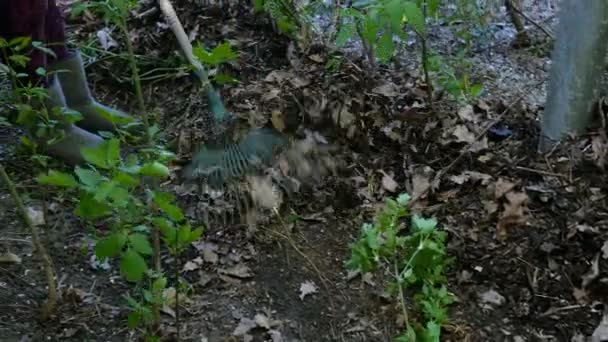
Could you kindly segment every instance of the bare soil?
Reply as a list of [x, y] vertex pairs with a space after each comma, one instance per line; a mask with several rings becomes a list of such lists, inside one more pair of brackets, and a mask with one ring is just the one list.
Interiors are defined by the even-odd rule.
[[[416, 44], [409, 45], [401, 69], [383, 68], [371, 79], [361, 68], [366, 63], [351, 55], [336, 74], [323, 68], [329, 56], [322, 48], [307, 53], [287, 56], [289, 40], [274, 33], [269, 25], [241, 8], [226, 12], [180, 0], [174, 2], [185, 28], [208, 45], [228, 39], [240, 53], [239, 61], [226, 69], [242, 83], [222, 87], [226, 104], [246, 121], [258, 123], [269, 119], [273, 110], [309, 117], [301, 126], [319, 131], [339, 149], [333, 157], [342, 165], [339, 173], [284, 200], [281, 219], [269, 214], [254, 225], [215, 222], [180, 260], [196, 266], [181, 274], [193, 286], [181, 314], [181, 339], [188, 341], [242, 341], [234, 334], [257, 318], [267, 322], [247, 331], [251, 341], [391, 341], [400, 330], [395, 302], [386, 298], [379, 274], [372, 278], [350, 277], [343, 263], [349, 258], [349, 244], [357, 238], [362, 224], [370, 221], [386, 197], [403, 192], [414, 193], [463, 153], [467, 135], [482, 135], [482, 147], [465, 153], [415, 209], [438, 219], [440, 227], [449, 232], [449, 253], [456, 260], [448, 275], [449, 289], [458, 297], [449, 314], [453, 323], [444, 330], [444, 341], [583, 341], [598, 325], [608, 291], [605, 261], [608, 256], [607, 174], [598, 165], [599, 148], [591, 146], [596, 131], [542, 156], [536, 153], [548, 65], [547, 38], [532, 25], [533, 46], [520, 50], [511, 46], [514, 30], [503, 12], [494, 21], [489, 42], [479, 42], [472, 56], [471, 78], [482, 83], [487, 92], [470, 109], [440, 98], [431, 110], [425, 102]], [[90, 233], [72, 214], [71, 201], [40, 190], [28, 157], [15, 151], [19, 130], [2, 129], [2, 159], [29, 207], [41, 208], [45, 198], [49, 213], [42, 234], [57, 269], [63, 301], [52, 321], [39, 322], [37, 311], [46, 294], [39, 260], [5, 186], [0, 193], [0, 256], [10, 252], [22, 259], [17, 263], [0, 263], [0, 341], [135, 341], [127, 329], [124, 296], [131, 289], [118, 275], [118, 265], [111, 262], [106, 269], [93, 262]], [[148, 108], [156, 114], [168, 142], [185, 161], [196, 149], [200, 136], [196, 126], [200, 110], [188, 105], [197, 94], [187, 75], [168, 72], [165, 79], [144, 82]], [[118, 57], [106, 58], [86, 46], [98, 46], [96, 32], [106, 27], [101, 20], [86, 17], [71, 24], [72, 37], [88, 56], [90, 81], [99, 100], [133, 111], [136, 105], [127, 80], [127, 61]], [[133, 40], [146, 72], [175, 58], [177, 45], [158, 12], [130, 21]], [[193, 221], [200, 223], [198, 197], [185, 191], [176, 175], [166, 187], [173, 190]], [[551, 29], [554, 13], [541, 2], [524, 8], [532, 19]], [[455, 44], [448, 27], [440, 28], [435, 44], [448, 54]], [[484, 133], [483, 128], [495, 121], [512, 132], [499, 140], [495, 129]], [[332, 116], [341, 111], [356, 118], [352, 123], [332, 124]], [[162, 329], [170, 336], [175, 328], [170, 312], [164, 312]], [[382, 185], [383, 171], [399, 184], [393, 193]], [[312, 282], [318, 291], [301, 298], [301, 285]], [[515, 209], [509, 195], [525, 194], [527, 201]], [[504, 227], [505, 215], [514, 215], [518, 224]], [[397, 95], [376, 90], [387, 83]], [[173, 262], [167, 254], [162, 260], [168, 268]], [[467, 134], [453, 133], [461, 125]], [[278, 81], [277, 70], [287, 75]], [[521, 217], [509, 211], [521, 209]]]

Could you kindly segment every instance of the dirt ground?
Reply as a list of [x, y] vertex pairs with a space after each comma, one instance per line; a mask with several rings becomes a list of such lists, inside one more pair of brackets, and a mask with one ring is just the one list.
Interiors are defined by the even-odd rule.
[[[284, 200], [282, 220], [269, 214], [254, 225], [213, 223], [183, 258], [191, 266], [181, 274], [192, 284], [192, 291], [182, 310], [182, 339], [189, 341], [246, 341], [239, 331], [246, 331], [250, 341], [390, 341], [399, 331], [395, 307], [376, 278], [351, 277], [343, 265], [363, 223], [369, 222], [386, 197], [403, 192], [414, 194], [446, 168], [440, 183], [420, 201], [417, 210], [436, 218], [449, 235], [449, 254], [456, 259], [448, 275], [449, 289], [458, 297], [450, 312], [451, 324], [444, 330], [444, 341], [584, 341], [600, 322], [608, 292], [605, 261], [608, 257], [608, 221], [606, 175], [599, 163], [602, 158], [601, 129], [543, 155], [536, 154], [547, 75], [550, 66], [547, 39], [534, 25], [528, 25], [534, 44], [519, 50], [510, 45], [515, 31], [503, 11], [490, 24], [490, 39], [475, 41], [470, 78], [481, 82], [486, 90], [472, 106], [439, 99], [431, 111], [424, 102], [417, 44], [408, 44], [400, 69], [382, 68], [372, 80], [366, 75], [357, 56], [349, 56], [337, 72], [329, 73], [324, 66], [330, 55], [322, 49], [312, 49], [307, 55], [289, 52], [289, 40], [274, 33], [268, 24], [240, 8], [224, 11], [183, 0], [174, 2], [187, 32], [209, 45], [228, 39], [241, 56], [227, 70], [241, 82], [221, 88], [228, 107], [245, 120], [255, 124], [269, 119], [273, 111], [310, 118], [300, 125], [318, 131], [339, 149], [333, 157], [342, 165], [339, 173]], [[92, 243], [86, 228], [72, 216], [66, 200], [46, 193], [49, 214], [43, 234], [58, 273], [63, 299], [58, 316], [48, 323], [36, 320], [37, 305], [45, 298], [44, 279], [30, 241], [5, 186], [0, 192], [0, 254], [12, 253], [22, 260], [16, 263], [0, 263], [0, 341], [135, 341], [124, 324], [127, 313], [121, 295], [129, 291], [114, 263], [102, 265], [93, 261]], [[176, 65], [176, 42], [157, 11], [131, 20], [131, 36], [147, 76], [144, 89], [149, 107], [158, 117], [166, 140], [185, 161], [190, 157], [200, 139], [197, 119], [201, 109], [188, 106], [197, 94], [186, 73], [159, 69]], [[101, 53], [97, 33], [107, 27], [95, 17], [70, 22], [71, 37], [87, 57], [91, 83], [99, 100], [130, 110], [136, 107], [128, 82], [127, 60]], [[17, 183], [29, 207], [42, 207], [43, 200], [26, 156], [15, 152], [18, 130], [2, 128], [1, 160]], [[199, 222], [200, 200], [174, 177], [164, 187], [175, 192], [192, 221]], [[533, 2], [524, 9], [531, 19], [552, 30], [556, 10], [543, 1]], [[448, 55], [455, 44], [448, 25], [435, 29], [434, 46]], [[170, 311], [163, 314], [163, 328], [169, 335], [175, 328]], [[313, 283], [318, 291], [301, 298], [301, 285]], [[391, 192], [381, 182], [385, 174], [399, 185]], [[331, 124], [338, 112], [353, 121]], [[513, 214], [518, 224], [505, 228], [502, 223]], [[470, 143], [476, 145], [448, 169]], [[470, 137], [483, 136], [476, 144]], [[162, 262], [173, 263], [167, 255]]]

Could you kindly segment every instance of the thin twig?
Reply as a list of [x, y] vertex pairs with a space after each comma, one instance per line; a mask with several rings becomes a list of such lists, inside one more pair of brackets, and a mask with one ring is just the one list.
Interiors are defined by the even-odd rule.
[[516, 166], [515, 168], [519, 170], [531, 172], [543, 175], [557, 177], [564, 178], [568, 179], [569, 177], [567, 175], [541, 170], [531, 168], [520, 166]]
[[511, 2], [510, 3], [511, 8], [529, 22], [540, 30], [548, 37], [553, 40], [554, 38], [555, 40], [554, 35], [541, 25], [527, 15], [520, 9]]

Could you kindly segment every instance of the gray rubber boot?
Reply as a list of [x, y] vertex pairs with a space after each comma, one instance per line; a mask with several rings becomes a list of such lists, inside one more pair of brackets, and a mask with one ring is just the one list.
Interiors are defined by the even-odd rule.
[[100, 113], [105, 113], [118, 118], [117, 126], [124, 122], [134, 122], [133, 117], [121, 111], [111, 108], [99, 103], [93, 98], [88, 85], [85, 71], [82, 59], [78, 51], [74, 51], [70, 56], [49, 66], [49, 70], [55, 72], [58, 78], [68, 107], [73, 110], [80, 112], [84, 119], [75, 124], [91, 132], [100, 131], [106, 131], [115, 132], [115, 127], [111, 122]]
[[[60, 159], [69, 164], [75, 165], [83, 163], [85, 161], [80, 152], [80, 148], [84, 146], [90, 147], [94, 147], [100, 144], [104, 140], [100, 137], [72, 124], [69, 124], [65, 129], [65, 137], [60, 141], [52, 145], [46, 146], [46, 153], [51, 156]], [[46, 106], [50, 110], [55, 107], [65, 107], [66, 105], [64, 97], [56, 77], [52, 77], [47, 92], [49, 97], [46, 102]]]

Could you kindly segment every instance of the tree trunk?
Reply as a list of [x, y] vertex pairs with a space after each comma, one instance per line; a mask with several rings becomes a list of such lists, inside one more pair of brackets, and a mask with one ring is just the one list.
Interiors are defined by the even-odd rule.
[[553, 53], [553, 62], [548, 87], [548, 93], [542, 123], [542, 135], [539, 148], [544, 151], [548, 150], [567, 133], [581, 134], [587, 128], [591, 120], [593, 101], [599, 97], [608, 41], [608, 0], [561, 0], [560, 5], [560, 12], [557, 36]]

